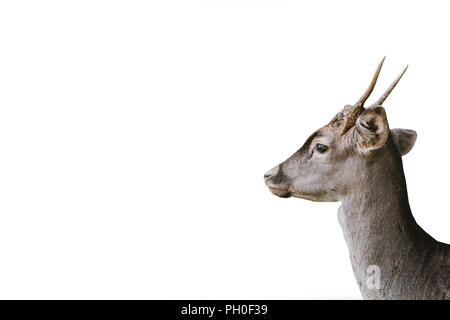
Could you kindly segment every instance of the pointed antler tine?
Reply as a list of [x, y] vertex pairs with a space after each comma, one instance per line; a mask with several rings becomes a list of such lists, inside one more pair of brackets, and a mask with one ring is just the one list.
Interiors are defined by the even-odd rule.
[[400, 74], [394, 81], [386, 91], [377, 101], [372, 104], [374, 105], [382, 105], [386, 98], [387, 98], [398, 83], [406, 71], [408, 67], [408, 65], [406, 65], [406, 66]]
[[376, 83], [382, 67], [385, 59], [387, 57], [383, 57], [377, 68], [375, 73], [369, 86], [365, 92], [361, 97], [355, 104], [354, 106], [357, 107], [363, 107], [365, 102], [368, 98], [372, 92], [374, 88]]

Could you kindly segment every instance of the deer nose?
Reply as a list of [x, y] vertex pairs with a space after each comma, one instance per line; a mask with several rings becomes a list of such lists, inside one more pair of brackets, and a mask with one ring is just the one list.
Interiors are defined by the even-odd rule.
[[267, 180], [272, 177], [276, 176], [278, 174], [279, 168], [281, 166], [277, 166], [268, 171], [264, 174], [264, 179]]
[[264, 179], [267, 179], [271, 177], [272, 175], [272, 171], [269, 171], [264, 174]]

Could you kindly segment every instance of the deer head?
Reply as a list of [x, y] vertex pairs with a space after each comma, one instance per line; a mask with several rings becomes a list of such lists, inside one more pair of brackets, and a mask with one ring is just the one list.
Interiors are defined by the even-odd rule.
[[319, 129], [310, 136], [301, 148], [285, 161], [269, 171], [264, 176], [265, 182], [271, 192], [280, 197], [288, 197], [292, 196], [315, 201], [340, 201], [349, 193], [356, 190], [362, 174], [366, 174], [369, 166], [382, 164], [386, 156], [399, 158], [410, 151], [416, 141], [416, 131], [401, 129], [390, 129], [388, 123], [383, 103], [397, 84], [407, 69], [407, 66], [381, 97], [368, 108], [364, 108], [364, 104], [372, 92], [374, 88], [385, 58], [379, 64], [368, 88], [358, 101], [353, 105], [347, 105], [325, 126]]

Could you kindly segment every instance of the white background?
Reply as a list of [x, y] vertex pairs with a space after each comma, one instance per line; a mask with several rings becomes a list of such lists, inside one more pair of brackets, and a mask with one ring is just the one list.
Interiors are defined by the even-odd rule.
[[449, 243], [450, 211], [448, 207], [449, 116], [450, 56], [448, 7], [445, 2], [383, 1], [202, 1], [5, 1], [0, 4], [0, 298], [209, 298], [295, 299], [304, 298], [360, 298], [337, 217], [338, 203], [315, 203], [297, 199], [281, 199], [270, 194], [263, 182], [263, 173], [285, 159], [302, 145], [307, 136], [330, 120], [346, 104], [355, 102], [366, 88], [379, 60], [386, 54], [387, 58], [372, 100], [381, 94], [407, 63], [411, 66], [385, 105], [391, 126], [415, 129], [419, 134], [415, 148], [404, 159], [411, 206], [417, 222], [436, 239]]

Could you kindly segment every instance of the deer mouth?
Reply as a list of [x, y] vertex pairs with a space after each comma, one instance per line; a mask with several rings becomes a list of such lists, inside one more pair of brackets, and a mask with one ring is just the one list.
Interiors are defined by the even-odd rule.
[[282, 198], [289, 198], [291, 195], [291, 191], [286, 187], [279, 187], [271, 185], [267, 184], [269, 185], [267, 185], [270, 191], [275, 195]]

